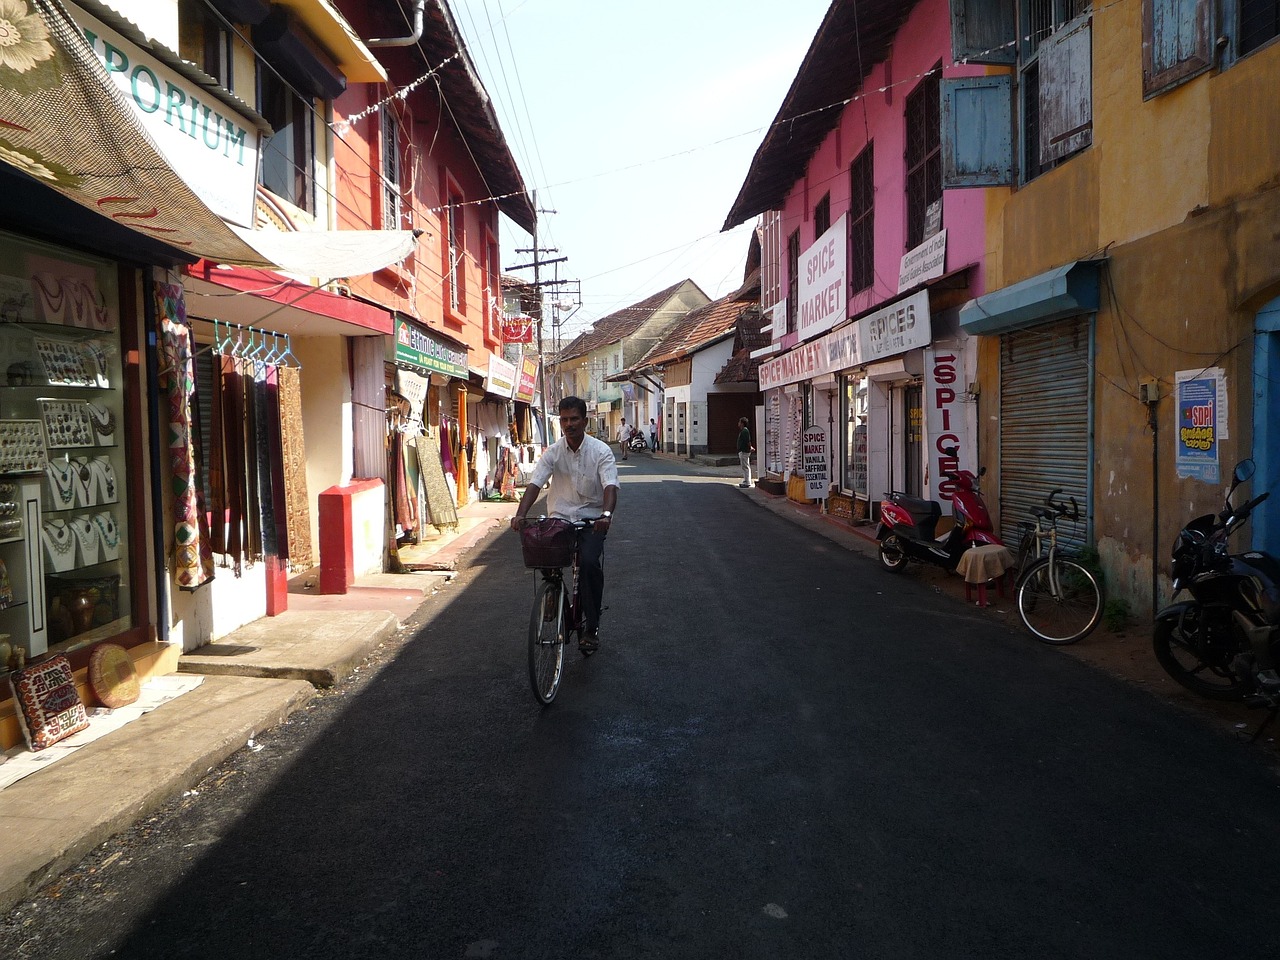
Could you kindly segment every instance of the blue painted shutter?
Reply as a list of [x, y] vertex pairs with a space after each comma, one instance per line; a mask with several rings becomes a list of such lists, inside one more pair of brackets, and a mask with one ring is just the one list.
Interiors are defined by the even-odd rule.
[[1013, 0], [950, 0], [953, 57], [958, 62], [1001, 64], [1014, 64], [1016, 56], [1016, 20]]
[[1143, 0], [1143, 98], [1149, 98], [1209, 68], [1212, 62], [1213, 42], [1213, 13], [1211, 0]]
[[1013, 184], [1011, 135], [1012, 123], [1012, 87], [1010, 75], [942, 80], [941, 88], [943, 188], [1001, 186]]
[[1092, 135], [1092, 106], [1091, 15], [1085, 14], [1068, 23], [1045, 40], [1039, 48], [1039, 94], [1040, 158], [1043, 165], [1065, 157], [1090, 144]]

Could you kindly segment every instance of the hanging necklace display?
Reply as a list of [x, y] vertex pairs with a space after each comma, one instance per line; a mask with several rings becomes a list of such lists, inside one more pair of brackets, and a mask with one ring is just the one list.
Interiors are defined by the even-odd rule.
[[77, 401], [42, 399], [39, 402], [50, 446], [56, 448], [84, 447], [97, 445], [95, 422], [87, 404]]
[[47, 460], [45, 444], [40, 420], [0, 420], [0, 474], [37, 473], [43, 471]]
[[102, 446], [113, 445], [115, 441], [116, 418], [114, 412], [105, 406], [90, 402], [85, 405], [89, 420], [98, 445]]
[[62, 572], [73, 569], [75, 564], [75, 540], [71, 529], [66, 522], [60, 519], [52, 519], [44, 521], [41, 531], [41, 539], [43, 544], [46, 570], [53, 572]]
[[74, 533], [80, 566], [86, 566], [95, 564], [99, 562], [99, 543], [100, 539], [96, 525], [87, 516], [78, 516], [71, 519], [68, 524]]
[[98, 502], [102, 504], [116, 503], [117, 499], [115, 474], [109, 459], [105, 456], [98, 456], [90, 464], [91, 471], [96, 483]]
[[98, 532], [101, 546], [101, 560], [105, 561], [118, 559], [119, 554], [120, 530], [111, 511], [103, 511], [92, 516], [92, 520]]
[[108, 373], [108, 354], [99, 341], [87, 341], [83, 346], [83, 355], [85, 359], [84, 370], [96, 381], [95, 385], [102, 388], [108, 388], [110, 384]]
[[49, 497], [50, 509], [59, 510], [75, 506], [77, 472], [73, 464], [68, 461], [51, 460], [46, 464], [45, 471], [49, 486]]
[[76, 499], [79, 506], [95, 506], [98, 502], [98, 484], [91, 467], [90, 461], [85, 457], [71, 459], [70, 464], [75, 475], [75, 487]]

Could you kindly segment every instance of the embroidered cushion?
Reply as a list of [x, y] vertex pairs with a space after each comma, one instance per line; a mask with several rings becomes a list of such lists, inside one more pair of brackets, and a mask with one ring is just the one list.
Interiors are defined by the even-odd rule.
[[124, 706], [137, 700], [140, 694], [139, 680], [132, 661], [125, 649], [117, 644], [104, 643], [94, 648], [90, 656], [88, 668], [88, 678], [94, 694], [103, 705], [110, 708]]
[[10, 674], [10, 682], [18, 708], [16, 712], [31, 751], [39, 751], [89, 726], [87, 715], [78, 695], [69, 661], [61, 654], [49, 660]]

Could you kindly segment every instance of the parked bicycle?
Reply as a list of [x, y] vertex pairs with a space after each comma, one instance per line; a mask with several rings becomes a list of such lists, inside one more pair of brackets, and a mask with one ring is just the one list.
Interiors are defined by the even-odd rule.
[[[534, 600], [530, 617], [528, 637], [528, 669], [530, 684], [537, 699], [544, 705], [551, 703], [556, 696], [563, 672], [565, 646], [575, 633], [580, 640], [585, 629], [580, 591], [579, 564], [580, 537], [596, 523], [596, 517], [573, 522], [544, 516], [533, 519], [524, 519], [520, 532], [525, 566], [538, 572], [534, 579]], [[571, 572], [566, 580], [565, 568]]]
[[1057, 499], [1062, 490], [1057, 488], [1046, 497], [1046, 508], [1033, 508], [1034, 524], [1026, 523], [1017, 556], [1018, 581], [1017, 607], [1024, 625], [1041, 642], [1064, 646], [1078, 641], [1093, 631], [1101, 620], [1103, 609], [1103, 590], [1096, 576], [1065, 548], [1059, 545], [1057, 525], [1060, 518], [1079, 523], [1080, 513], [1074, 497], [1067, 503]]

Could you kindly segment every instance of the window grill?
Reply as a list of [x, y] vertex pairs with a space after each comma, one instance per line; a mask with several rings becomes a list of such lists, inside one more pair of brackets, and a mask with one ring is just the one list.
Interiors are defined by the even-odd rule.
[[874, 195], [872, 146], [868, 145], [855, 159], [850, 168], [850, 222], [849, 226], [850, 278], [850, 292], [855, 293], [871, 286], [874, 279]]
[[1246, 54], [1260, 47], [1280, 34], [1280, 0], [1240, 0], [1240, 28], [1239, 32], [1240, 54]]
[[941, 64], [937, 64], [930, 73], [907, 98], [906, 106], [907, 148], [906, 152], [907, 172], [907, 248], [912, 249], [923, 241], [928, 206], [942, 197], [940, 110], [940, 86]]

